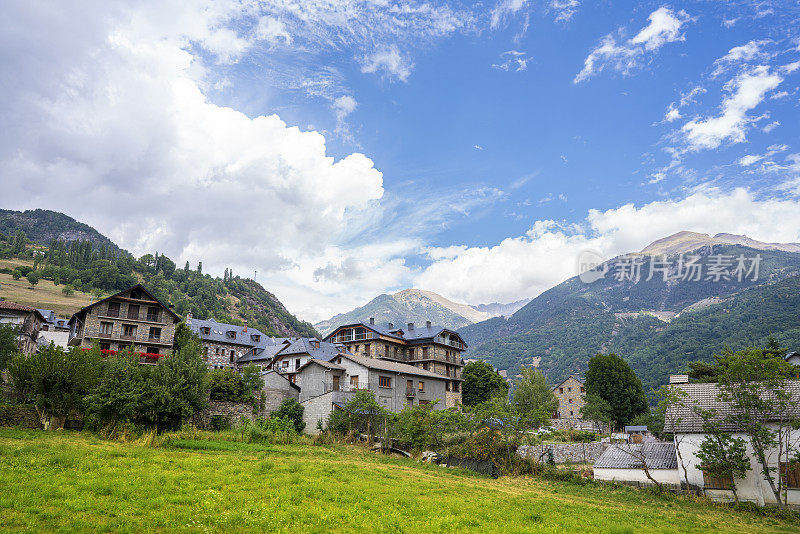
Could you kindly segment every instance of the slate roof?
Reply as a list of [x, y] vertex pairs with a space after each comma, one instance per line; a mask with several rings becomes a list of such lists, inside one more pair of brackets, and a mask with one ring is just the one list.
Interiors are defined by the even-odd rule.
[[[332, 343], [328, 342], [320, 341], [315, 338], [298, 338], [278, 354], [278, 356], [301, 354], [309, 354], [312, 358], [325, 361], [329, 361], [342, 352], [339, 347]], [[319, 348], [315, 345], [319, 342]]]
[[342, 358], [348, 359], [367, 368], [390, 372], [407, 374], [443, 380], [449, 380], [450, 378], [440, 375], [406, 364], [380, 359], [368, 358], [361, 356], [346, 353], [341, 355]]
[[322, 360], [311, 358], [297, 370], [301, 371], [311, 364], [315, 364], [319, 365], [328, 369], [341, 370], [345, 370], [345, 368], [340, 365], [334, 363], [329, 361]]
[[288, 338], [267, 338], [267, 342], [259, 346], [253, 347], [236, 361], [239, 363], [244, 362], [270, 360], [288, 344], [291, 340]]
[[[672, 386], [682, 390], [688, 394], [681, 403], [671, 406], [666, 414], [664, 431], [674, 433], [688, 433], [703, 432], [703, 420], [695, 411], [695, 407], [705, 410], [714, 409], [722, 423], [722, 431], [735, 431], [740, 430], [734, 425], [725, 421], [726, 417], [734, 413], [729, 403], [723, 402], [718, 399], [719, 386], [714, 383], [690, 383], [688, 384], [676, 384]], [[785, 417], [800, 417], [800, 380], [787, 380], [787, 388], [792, 397], [788, 414], [773, 414], [776, 420], [781, 415]]]
[[71, 317], [68, 324], [72, 323], [74, 319], [85, 314], [86, 311], [102, 303], [126, 293], [131, 292], [136, 289], [139, 289], [146, 294], [154, 301], [160, 305], [171, 315], [178, 321], [182, 320], [171, 308], [171, 307], [164, 303], [156, 297], [141, 284], [137, 284], [124, 290], [92, 303], [82, 308]]
[[643, 453], [645, 463], [649, 469], [677, 469], [677, 458], [674, 443], [645, 443], [643, 444], [624, 444], [611, 446], [602, 454], [594, 464], [595, 468], [642, 469], [641, 459]]
[[[203, 320], [193, 318], [189, 326], [191, 330], [197, 334], [202, 340], [214, 342], [235, 344], [253, 347], [265, 347], [270, 338], [255, 328], [247, 327], [246, 332], [244, 326], [233, 325], [219, 322], [213, 319]], [[209, 328], [209, 333], [205, 334], [200, 330], [203, 328]], [[234, 332], [234, 338], [229, 337], [227, 333], [230, 331]], [[259, 337], [259, 341], [254, 341], [251, 336], [255, 335]]]
[[56, 315], [54, 311], [52, 310], [42, 309], [38, 309], [38, 310], [42, 315], [45, 319], [46, 322], [50, 324], [54, 324], [56, 320]]
[[408, 342], [412, 342], [432, 339], [446, 331], [457, 336], [466, 349], [466, 344], [458, 333], [452, 330], [436, 325], [414, 325], [414, 328], [410, 330], [402, 327], [389, 326], [389, 324], [380, 324], [361, 321], [357, 323], [337, 326], [325, 339], [331, 338], [335, 332], [341, 328], [348, 327], [363, 327], [376, 332], [381, 335]]
[[28, 306], [9, 301], [0, 301], [0, 309], [4, 309], [6, 310], [13, 311], [32, 312], [39, 315], [43, 321], [46, 321], [46, 317], [38, 309]]
[[584, 385], [584, 381], [582, 376], [572, 374], [561, 382], [552, 388], [552, 391], [556, 389], [569, 380], [570, 380], [570, 378], [574, 379], [580, 383], [580, 384]]

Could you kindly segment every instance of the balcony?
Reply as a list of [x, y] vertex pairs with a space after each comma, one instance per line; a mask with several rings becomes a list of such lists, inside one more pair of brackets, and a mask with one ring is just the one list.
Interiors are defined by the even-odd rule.
[[446, 345], [456, 348], [460, 350], [464, 350], [464, 345], [461, 343], [442, 336], [437, 336], [434, 342]]
[[416, 391], [412, 388], [407, 388], [406, 390], [406, 394], [405, 396], [409, 398], [412, 398], [416, 396]]
[[133, 335], [120, 335], [119, 338], [121, 340], [133, 341], [135, 340], [135, 336]]
[[148, 339], [148, 341], [155, 342], [160, 342], [161, 339], [160, 336], [149, 336]]
[[375, 333], [371, 332], [362, 333], [354, 334], [351, 332], [347, 334], [340, 334], [333, 338], [332, 343], [342, 343], [358, 341], [366, 340], [371, 339], [377, 339], [378, 337]]
[[160, 314], [158, 313], [147, 313], [146, 320], [149, 322], [160, 322]]

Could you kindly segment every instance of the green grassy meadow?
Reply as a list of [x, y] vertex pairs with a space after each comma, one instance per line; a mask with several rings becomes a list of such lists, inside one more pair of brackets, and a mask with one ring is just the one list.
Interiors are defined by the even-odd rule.
[[87, 432], [0, 430], [0, 531], [92, 532], [113, 531], [132, 532], [403, 532], [419, 534], [433, 532], [760, 532], [798, 532], [800, 524], [682, 498], [660, 497], [633, 489], [608, 486], [583, 486], [525, 478], [492, 479], [405, 459], [389, 458], [355, 446], [261, 445], [224, 441], [177, 440], [157, 448], [145, 444], [107, 441]]

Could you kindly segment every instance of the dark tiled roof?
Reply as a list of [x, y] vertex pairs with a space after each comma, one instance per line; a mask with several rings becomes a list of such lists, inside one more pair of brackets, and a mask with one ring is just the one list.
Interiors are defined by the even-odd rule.
[[42, 309], [38, 309], [38, 310], [42, 315], [45, 319], [46, 322], [50, 324], [54, 324], [56, 320], [57, 319], [54, 311], [52, 310]]
[[[198, 335], [202, 340], [215, 342], [235, 344], [262, 348], [269, 343], [270, 338], [255, 328], [247, 328], [243, 326], [234, 325], [218, 322], [213, 319], [206, 320], [192, 319], [190, 329]], [[202, 332], [201, 328], [209, 328], [208, 335]], [[234, 338], [229, 337], [228, 332], [234, 332]], [[254, 335], [258, 337], [258, 341], [251, 339]], [[285, 338], [276, 338], [279, 339], [287, 339]]]
[[270, 360], [280, 351], [285, 347], [290, 340], [287, 338], [269, 338], [265, 345], [252, 348], [236, 361], [240, 363], [252, 361], [261, 361]]
[[311, 364], [315, 364], [319, 365], [328, 369], [340, 370], [344, 370], [345, 368], [337, 364], [328, 361], [311, 358], [297, 370], [301, 371]]
[[0, 301], [0, 309], [4, 309], [6, 310], [13, 311], [32, 312], [38, 314], [42, 320], [46, 321], [46, 317], [38, 309], [28, 306], [9, 301]]
[[[332, 333], [327, 336], [326, 339], [331, 338], [336, 330], [346, 327], [363, 327], [372, 330], [381, 335], [405, 341], [410, 342], [432, 339], [444, 332], [448, 332], [462, 338], [456, 332], [437, 325], [424, 326], [415, 325], [413, 329], [409, 329], [393, 326], [390, 327], [389, 324], [375, 324], [362, 321], [358, 323], [337, 326]], [[465, 348], [467, 343], [464, 343]]]
[[320, 360], [329, 361], [337, 355], [342, 352], [335, 344], [328, 342], [322, 342], [315, 338], [298, 338], [278, 354], [278, 356], [301, 354], [308, 354], [313, 358]]
[[88, 310], [99, 304], [133, 291], [139, 289], [145, 293], [154, 301], [163, 307], [166, 311], [169, 314], [178, 321], [182, 320], [171, 308], [156, 297], [141, 284], [136, 284], [136, 285], [92, 303], [82, 308], [70, 318], [69, 323], [71, 323], [76, 317], [81, 316]]
[[368, 358], [347, 353], [342, 355], [342, 358], [346, 358], [367, 368], [391, 372], [401, 373], [443, 380], [448, 380], [449, 378], [445, 376], [436, 374], [410, 365], [381, 359]]
[[[729, 403], [718, 400], [719, 387], [714, 383], [689, 383], [672, 385], [688, 394], [680, 402], [670, 407], [665, 418], [665, 431], [684, 433], [703, 432], [703, 419], [696, 413], [695, 408], [706, 410], [714, 409], [719, 419], [723, 421], [722, 430], [729, 431], [741, 430], [724, 419], [735, 413]], [[800, 380], [787, 380], [787, 389], [790, 393], [792, 398], [789, 413], [785, 414], [774, 414], [775, 419], [789, 417], [800, 417]]]
[[677, 460], [674, 443], [646, 443], [642, 444], [630, 444], [612, 445], [598, 458], [593, 467], [600, 468], [642, 469], [642, 458], [649, 469], [677, 469]]

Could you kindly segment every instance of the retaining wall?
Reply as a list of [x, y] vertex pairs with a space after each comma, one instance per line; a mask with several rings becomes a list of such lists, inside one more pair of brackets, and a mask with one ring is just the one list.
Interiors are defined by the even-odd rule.
[[539, 445], [519, 447], [517, 454], [524, 458], [538, 459], [541, 457], [543, 462], [547, 460], [547, 448], [552, 450], [555, 463], [559, 464], [566, 463], [594, 463], [603, 453], [609, 447], [609, 443], [593, 442], [588, 443], [546, 443]]

